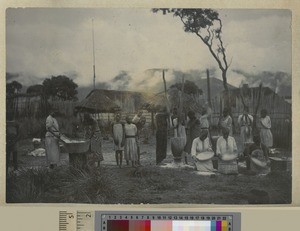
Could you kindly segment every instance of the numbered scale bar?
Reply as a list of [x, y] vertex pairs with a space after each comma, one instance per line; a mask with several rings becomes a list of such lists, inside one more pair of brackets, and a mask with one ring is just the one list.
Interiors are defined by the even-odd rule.
[[91, 211], [79, 211], [75, 212], [65, 211], [60, 211], [59, 214], [59, 231], [93, 231], [96, 229], [94, 228], [95, 222], [95, 212]]
[[155, 213], [153, 212], [149, 213], [141, 212], [121, 212], [85, 211], [80, 211], [74, 212], [60, 211], [59, 216], [59, 231], [162, 231], [182, 231], [186, 230], [209, 231], [241, 231], [241, 217], [240, 213], [171, 213], [159, 212]]

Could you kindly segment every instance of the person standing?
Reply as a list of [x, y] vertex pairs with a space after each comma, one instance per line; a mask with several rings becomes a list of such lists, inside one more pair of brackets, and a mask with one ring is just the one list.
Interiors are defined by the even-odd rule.
[[167, 150], [167, 146], [168, 126], [169, 116], [166, 109], [167, 108], [162, 108], [155, 116], [156, 136], [156, 164], [160, 164], [166, 157]]
[[134, 117], [132, 120], [132, 123], [136, 125], [137, 129], [137, 136], [136, 140], [137, 146], [137, 151], [138, 157], [137, 164], [140, 165], [140, 152], [141, 134], [142, 129], [146, 122], [146, 117], [143, 116], [143, 112], [141, 109]]
[[124, 155], [125, 153], [125, 159], [127, 163], [128, 166], [130, 161], [132, 162], [132, 166], [135, 167], [137, 164], [138, 159], [137, 146], [137, 140], [136, 142], [137, 136], [137, 129], [136, 125], [132, 123], [132, 119], [128, 116], [126, 118], [126, 124], [124, 125], [125, 139], [125, 150]]
[[18, 166], [17, 155], [18, 155], [17, 151], [19, 136], [19, 127], [18, 123], [14, 120], [11, 112], [7, 111], [6, 126], [6, 172], [7, 174], [10, 166], [11, 159], [11, 155], [12, 153], [13, 161], [13, 166], [14, 170], [18, 170]]
[[90, 160], [98, 167], [100, 166], [100, 162], [104, 160], [102, 152], [102, 146], [101, 133], [97, 120], [93, 118], [90, 114], [86, 113], [84, 115], [85, 134], [85, 138], [90, 139], [91, 144], [90, 145], [90, 152], [91, 150], [90, 156]]
[[240, 128], [242, 143], [243, 147], [241, 148], [244, 149], [245, 145], [245, 143], [253, 143], [252, 134], [253, 116], [249, 114], [249, 109], [246, 105], [244, 108], [243, 114], [238, 117], [238, 123], [240, 127]]
[[270, 129], [271, 129], [271, 120], [269, 116], [267, 114], [267, 110], [263, 109], [261, 111], [261, 117], [259, 123], [260, 121], [260, 131], [261, 143], [262, 143], [269, 148], [273, 146], [273, 137], [272, 133]]
[[229, 110], [226, 108], [225, 107], [223, 111], [223, 115], [224, 116], [220, 117], [218, 124], [220, 130], [222, 133], [222, 129], [224, 128], [228, 128], [229, 130], [229, 134], [231, 137], [233, 133], [232, 130], [232, 119], [230, 115], [229, 114]]
[[222, 131], [222, 136], [218, 138], [216, 146], [216, 153], [219, 158], [218, 165], [218, 170], [220, 173], [227, 174], [237, 174], [238, 172], [237, 160], [236, 159], [238, 155], [237, 146], [234, 138], [230, 136], [229, 137], [229, 132], [228, 128], [224, 128]]
[[207, 130], [209, 133], [209, 125], [208, 116], [209, 116], [207, 112], [207, 109], [206, 108], [202, 108], [200, 119], [199, 118], [201, 130]]
[[[197, 119], [194, 111], [189, 111], [188, 114], [189, 121], [187, 123], [187, 142], [185, 147], [184, 150], [186, 153], [191, 154], [191, 149], [193, 140], [199, 136], [201, 132], [201, 125], [199, 119]], [[208, 130], [207, 128], [206, 130]]]
[[46, 129], [45, 142], [45, 146], [47, 161], [48, 166], [52, 169], [57, 166], [60, 160], [60, 156], [59, 139], [60, 135], [58, 121], [57, 123], [56, 117], [58, 113], [59, 112], [55, 110], [51, 110], [50, 114], [46, 119]]
[[115, 155], [117, 166], [119, 166], [121, 169], [123, 157], [123, 153], [125, 141], [125, 137], [124, 126], [120, 121], [121, 120], [121, 116], [118, 112], [118, 114], [116, 114], [115, 122], [113, 125], [113, 138], [115, 146]]

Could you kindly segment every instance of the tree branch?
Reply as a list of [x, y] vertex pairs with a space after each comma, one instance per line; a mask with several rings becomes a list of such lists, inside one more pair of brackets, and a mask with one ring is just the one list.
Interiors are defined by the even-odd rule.
[[221, 19], [217, 19], [215, 20], [219, 21], [220, 25], [220, 31], [219, 38], [218, 38], [220, 42], [220, 44], [222, 48], [223, 59], [225, 66], [225, 68], [227, 71], [228, 67], [226, 56], [225, 51], [223, 44], [223, 42], [221, 38], [222, 27], [222, 23]]

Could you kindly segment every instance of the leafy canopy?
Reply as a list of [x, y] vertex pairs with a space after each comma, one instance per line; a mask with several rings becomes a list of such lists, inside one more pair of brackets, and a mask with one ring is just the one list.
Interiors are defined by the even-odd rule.
[[77, 100], [77, 90], [76, 90], [78, 86], [77, 84], [73, 82], [73, 80], [64, 75], [60, 75], [58, 76], [52, 76], [50, 79], [48, 78], [43, 81], [43, 85], [45, 90], [45, 94], [46, 94], [48, 98], [49, 96], [53, 99], [64, 100], [62, 101], [71, 100]]

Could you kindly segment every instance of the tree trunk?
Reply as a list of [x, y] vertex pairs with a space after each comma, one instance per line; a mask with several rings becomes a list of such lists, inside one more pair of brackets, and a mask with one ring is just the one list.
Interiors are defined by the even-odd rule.
[[222, 70], [222, 75], [224, 90], [225, 95], [224, 93], [225, 100], [224, 98], [225, 103], [225, 107], [229, 109], [231, 112], [230, 108], [232, 107], [230, 107], [229, 92], [227, 82], [227, 70]]
[[227, 69], [223, 70], [222, 71], [222, 75], [224, 90], [224, 108], [227, 108], [230, 116], [231, 116], [232, 120], [232, 128], [234, 134], [235, 129], [235, 125], [233, 115], [232, 116], [231, 104], [229, 95], [229, 91], [227, 83]]
[[208, 101], [209, 107], [213, 106], [211, 105], [211, 101], [210, 86], [210, 81], [209, 70], [208, 69], [206, 70], [207, 76], [207, 90], [208, 94], [207, 98], [208, 96]]

